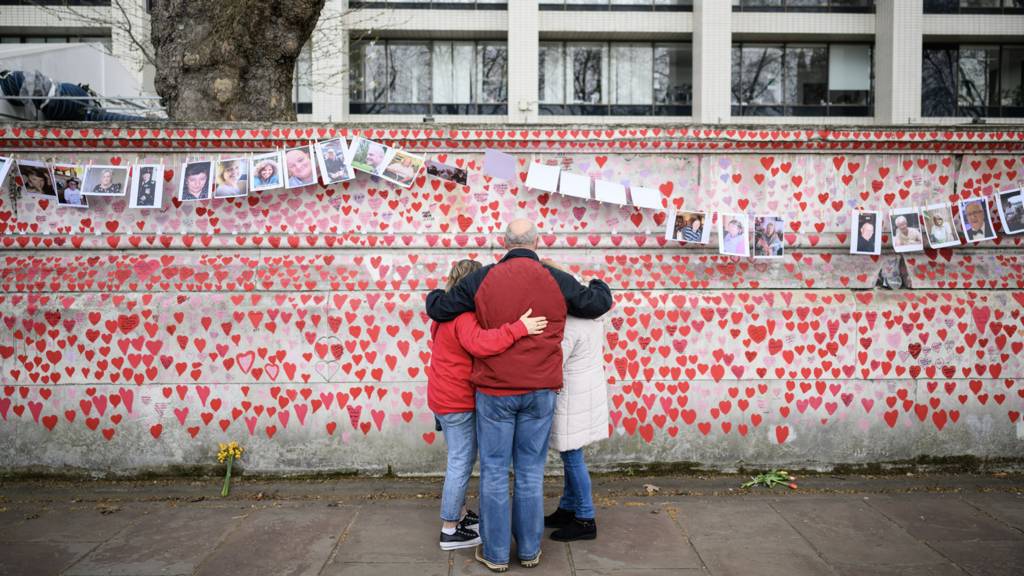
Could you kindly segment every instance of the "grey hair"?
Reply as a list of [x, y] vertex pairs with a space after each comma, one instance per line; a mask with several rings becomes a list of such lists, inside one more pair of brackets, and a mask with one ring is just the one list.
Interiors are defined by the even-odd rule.
[[538, 238], [538, 233], [535, 226], [531, 226], [527, 231], [521, 234], [514, 234], [510, 228], [506, 229], [505, 236], [505, 243], [506, 247], [513, 247], [517, 246], [522, 247], [532, 247]]

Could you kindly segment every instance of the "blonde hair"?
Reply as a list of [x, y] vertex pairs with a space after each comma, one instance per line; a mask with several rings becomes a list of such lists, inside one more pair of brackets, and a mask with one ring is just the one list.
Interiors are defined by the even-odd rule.
[[453, 264], [446, 283], [445, 290], [449, 291], [457, 285], [460, 281], [474, 272], [482, 268], [482, 264], [476, 261], [467, 259], [457, 261]]

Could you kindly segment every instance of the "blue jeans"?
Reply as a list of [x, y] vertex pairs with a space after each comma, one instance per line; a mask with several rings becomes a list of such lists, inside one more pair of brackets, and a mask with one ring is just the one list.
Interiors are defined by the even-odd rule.
[[459, 413], [441, 414], [436, 415], [442, 426], [447, 446], [447, 465], [441, 500], [441, 517], [442, 521], [455, 522], [461, 520], [461, 511], [465, 501], [465, 496], [468, 484], [476, 458], [477, 448], [475, 412], [460, 412]]
[[560, 452], [564, 470], [564, 488], [559, 507], [566, 510], [574, 511], [577, 518], [584, 519], [594, 519], [594, 510], [591, 489], [591, 482], [588, 470], [585, 463], [582, 449]]
[[[554, 390], [539, 390], [525, 394], [512, 396], [490, 396], [476, 391], [477, 435], [479, 441], [481, 478], [480, 489], [482, 556], [490, 562], [500, 564], [509, 562], [511, 535], [516, 538], [519, 560], [531, 560], [539, 554], [544, 527], [543, 492], [543, 477], [556, 394]], [[508, 470], [511, 462], [514, 468], [515, 481], [511, 517], [509, 507]]]

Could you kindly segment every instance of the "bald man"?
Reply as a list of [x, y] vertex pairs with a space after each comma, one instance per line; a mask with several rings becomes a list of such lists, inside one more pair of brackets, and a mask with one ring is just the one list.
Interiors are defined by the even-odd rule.
[[[482, 328], [494, 328], [517, 320], [524, 310], [533, 309], [533, 315], [547, 317], [548, 325], [542, 334], [522, 339], [497, 356], [474, 359], [471, 382], [476, 388], [476, 422], [481, 474], [480, 493], [482, 547], [477, 549], [477, 559], [493, 571], [505, 571], [509, 564], [511, 535], [516, 537], [518, 558], [523, 566], [532, 567], [539, 564], [544, 523], [542, 482], [556, 393], [562, 386], [562, 341], [566, 315], [597, 319], [612, 307], [610, 288], [602, 280], [592, 279], [587, 286], [581, 285], [572, 275], [541, 263], [536, 253], [539, 237], [533, 222], [521, 219], [509, 223], [505, 235], [506, 255], [496, 264], [491, 264], [465, 278], [450, 291], [434, 290], [427, 295], [427, 314], [438, 323], [452, 320], [464, 312], [474, 312]], [[515, 485], [510, 521], [508, 478], [509, 463], [514, 463]]]

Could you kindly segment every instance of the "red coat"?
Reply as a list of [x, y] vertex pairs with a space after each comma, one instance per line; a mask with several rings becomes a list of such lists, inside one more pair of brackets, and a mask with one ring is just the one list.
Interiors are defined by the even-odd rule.
[[460, 314], [453, 322], [433, 323], [431, 327], [432, 351], [430, 364], [427, 370], [428, 382], [428, 406], [434, 413], [439, 414], [473, 411], [475, 407], [474, 390], [470, 382], [474, 357], [483, 358], [502, 353], [520, 339], [527, 335], [527, 328], [523, 322], [516, 320], [506, 323], [495, 329], [482, 329], [472, 312]]

